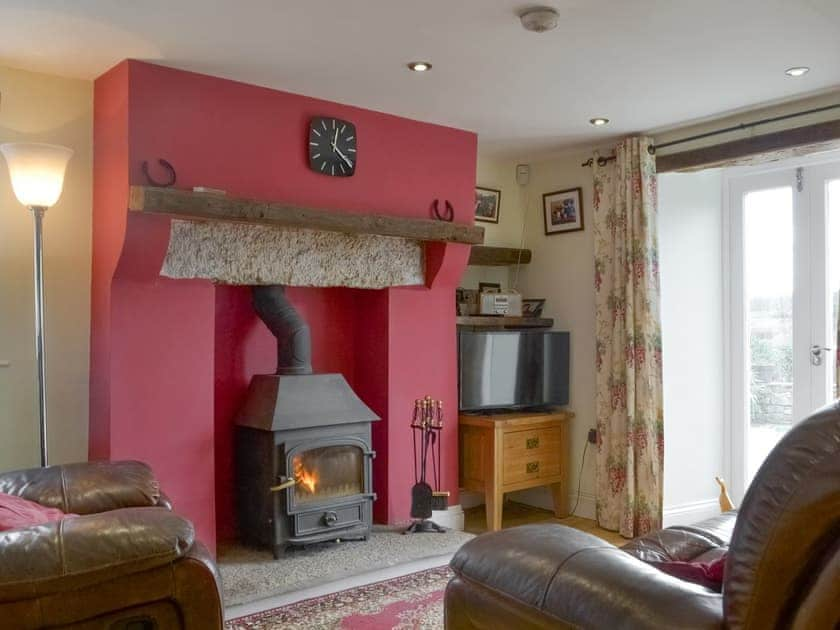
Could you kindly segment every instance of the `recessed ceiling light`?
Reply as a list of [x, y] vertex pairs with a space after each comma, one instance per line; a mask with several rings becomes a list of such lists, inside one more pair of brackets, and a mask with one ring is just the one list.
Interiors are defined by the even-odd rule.
[[424, 61], [415, 61], [407, 64], [409, 69], [415, 72], [424, 72], [428, 71], [432, 68], [432, 64], [428, 62]]
[[786, 70], [785, 74], [792, 77], [799, 77], [804, 75], [809, 72], [810, 68], [802, 66], [804, 67], [792, 67]]
[[609, 118], [600, 117], [596, 117], [589, 120], [590, 124], [594, 126], [604, 126], [610, 123]]

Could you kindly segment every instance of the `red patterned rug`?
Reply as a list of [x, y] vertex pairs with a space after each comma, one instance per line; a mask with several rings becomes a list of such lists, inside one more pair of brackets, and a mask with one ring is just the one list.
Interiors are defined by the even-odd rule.
[[443, 628], [443, 601], [444, 589], [452, 574], [448, 567], [439, 567], [306, 600], [228, 621], [226, 625], [226, 630], [276, 630], [311, 629], [420, 630], [438, 630]]

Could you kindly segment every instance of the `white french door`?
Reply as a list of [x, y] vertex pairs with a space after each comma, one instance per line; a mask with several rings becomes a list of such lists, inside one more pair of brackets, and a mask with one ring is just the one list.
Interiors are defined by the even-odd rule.
[[837, 395], [838, 296], [840, 292], [840, 155], [761, 168], [736, 168], [725, 173], [728, 195], [728, 294], [730, 435], [729, 456], [732, 488], [739, 501], [767, 454], [791, 427]]

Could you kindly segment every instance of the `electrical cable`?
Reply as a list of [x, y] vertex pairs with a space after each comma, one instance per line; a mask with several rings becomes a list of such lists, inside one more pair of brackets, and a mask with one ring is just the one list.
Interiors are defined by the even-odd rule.
[[581, 494], [581, 488], [582, 474], [585, 461], [585, 457], [587, 450], [589, 442], [587, 437], [584, 448], [581, 460], [581, 464], [580, 466], [578, 480], [577, 495], [575, 503], [569, 515], [572, 516], [574, 515], [579, 503]]

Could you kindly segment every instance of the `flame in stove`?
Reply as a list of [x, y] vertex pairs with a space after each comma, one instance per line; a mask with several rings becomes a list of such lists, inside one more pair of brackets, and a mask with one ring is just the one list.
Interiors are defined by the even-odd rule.
[[303, 465], [299, 458], [295, 458], [294, 465], [294, 469], [295, 479], [297, 483], [307, 489], [310, 493], [314, 494], [318, 481], [318, 476], [317, 471], [307, 471]]

